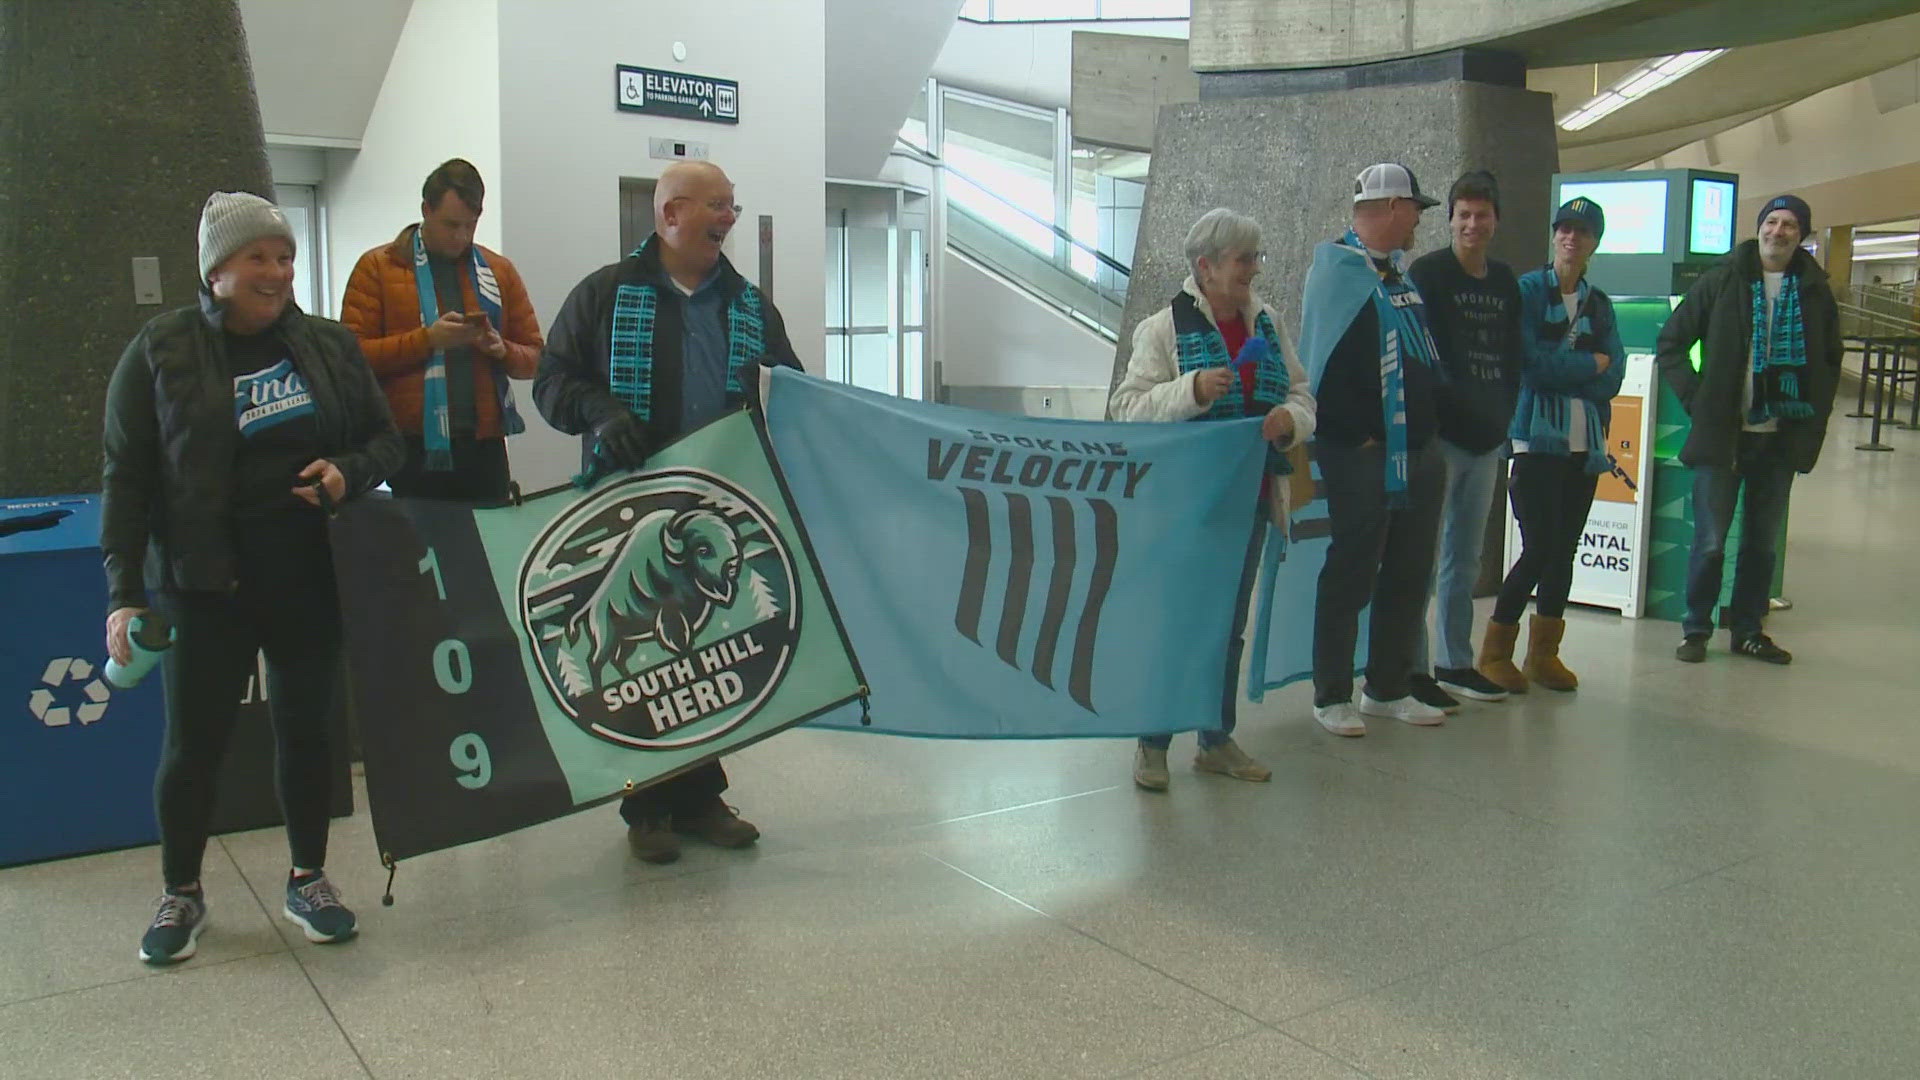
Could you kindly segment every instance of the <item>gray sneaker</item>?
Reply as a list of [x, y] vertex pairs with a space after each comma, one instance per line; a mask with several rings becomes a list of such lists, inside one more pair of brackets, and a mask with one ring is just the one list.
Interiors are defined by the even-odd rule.
[[157, 966], [183, 961], [193, 956], [197, 950], [197, 938], [207, 925], [207, 909], [203, 893], [167, 891], [161, 898], [155, 915], [141, 942], [139, 956], [142, 961]]
[[1151, 791], [1166, 791], [1170, 784], [1166, 749], [1143, 746], [1137, 746], [1132, 780], [1140, 788]]
[[1271, 770], [1250, 757], [1230, 738], [1211, 748], [1202, 748], [1194, 760], [1194, 766], [1197, 771], [1211, 772], [1250, 782], [1265, 782], [1271, 779]]

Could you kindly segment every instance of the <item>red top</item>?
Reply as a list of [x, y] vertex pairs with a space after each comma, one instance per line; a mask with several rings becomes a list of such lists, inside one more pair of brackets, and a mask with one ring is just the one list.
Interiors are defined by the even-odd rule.
[[[1237, 314], [1230, 319], [1222, 320], [1217, 324], [1224, 341], [1229, 359], [1236, 361], [1250, 333], [1244, 319]], [[1256, 382], [1256, 372], [1253, 364], [1237, 369], [1246, 409], [1251, 413], [1253, 406]]]

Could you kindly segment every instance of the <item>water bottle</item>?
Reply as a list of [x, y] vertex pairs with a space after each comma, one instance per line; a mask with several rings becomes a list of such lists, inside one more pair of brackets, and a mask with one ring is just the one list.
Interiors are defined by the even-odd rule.
[[174, 643], [175, 629], [165, 617], [157, 612], [149, 611], [134, 616], [129, 620], [128, 634], [131, 656], [130, 662], [124, 666], [110, 657], [104, 669], [104, 679], [116, 689], [127, 690], [137, 685], [156, 665], [164, 652]]

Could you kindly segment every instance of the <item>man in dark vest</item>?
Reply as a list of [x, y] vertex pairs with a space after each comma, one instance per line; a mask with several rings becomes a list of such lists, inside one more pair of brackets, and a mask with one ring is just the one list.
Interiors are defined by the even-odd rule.
[[[800, 368], [779, 313], [765, 296], [738, 273], [721, 250], [738, 217], [733, 185], [721, 169], [704, 161], [669, 165], [658, 180], [654, 200], [656, 233], [628, 257], [589, 274], [568, 296], [549, 334], [533, 391], [541, 415], [558, 430], [582, 436], [583, 471], [588, 477], [642, 467], [652, 451], [738, 407], [758, 386], [760, 365]], [[716, 761], [627, 796], [620, 807], [634, 855], [651, 863], [669, 863], [678, 857], [680, 834], [728, 847], [751, 845], [760, 833], [720, 798], [728, 783], [723, 767]]]

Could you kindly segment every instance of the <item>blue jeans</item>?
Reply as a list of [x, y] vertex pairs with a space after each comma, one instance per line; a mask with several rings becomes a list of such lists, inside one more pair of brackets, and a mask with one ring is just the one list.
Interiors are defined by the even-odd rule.
[[1737, 641], [1761, 632], [1768, 605], [1777, 557], [1776, 542], [1787, 508], [1795, 470], [1779, 461], [1770, 438], [1742, 433], [1737, 467], [1704, 467], [1694, 469], [1693, 506], [1695, 530], [1687, 583], [1687, 612], [1682, 625], [1686, 636], [1708, 636], [1715, 627], [1714, 613], [1722, 588], [1727, 539], [1743, 486], [1742, 532], [1727, 615], [1733, 636]]
[[1473, 589], [1479, 574], [1483, 546], [1495, 485], [1507, 451], [1504, 445], [1482, 453], [1469, 452], [1439, 438], [1434, 441], [1446, 470], [1446, 493], [1441, 516], [1439, 547], [1429, 593], [1434, 609], [1434, 631], [1421, 634], [1415, 653], [1414, 674], [1430, 674], [1434, 666], [1459, 669], [1473, 667]]

